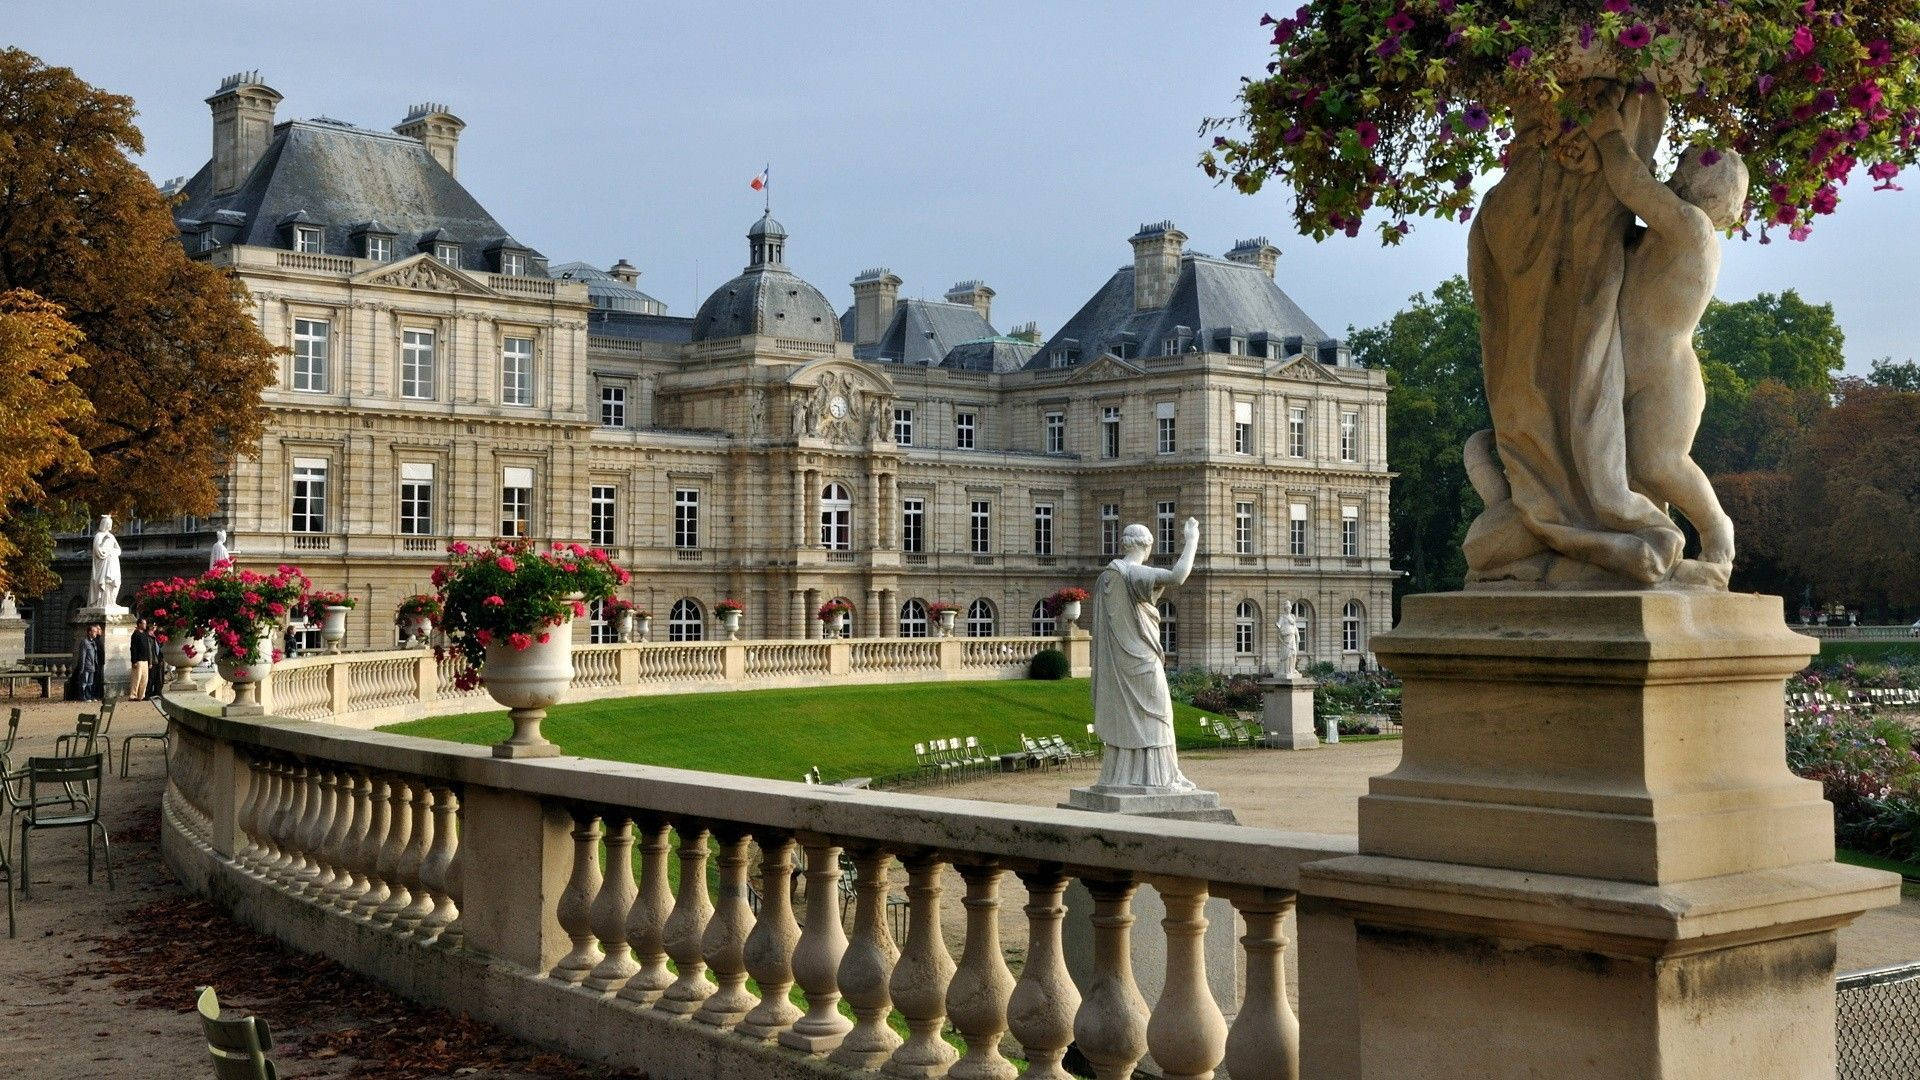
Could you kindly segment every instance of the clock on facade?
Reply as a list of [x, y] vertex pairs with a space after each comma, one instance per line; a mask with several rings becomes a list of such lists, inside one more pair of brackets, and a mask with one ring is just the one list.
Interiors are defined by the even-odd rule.
[[837, 395], [831, 399], [828, 407], [832, 418], [841, 419], [846, 416], [848, 409], [846, 398]]

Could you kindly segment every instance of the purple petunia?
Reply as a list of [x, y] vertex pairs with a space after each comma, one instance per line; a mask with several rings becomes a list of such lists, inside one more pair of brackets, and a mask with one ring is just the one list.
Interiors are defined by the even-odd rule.
[[1385, 26], [1392, 34], [1402, 34], [1413, 29], [1415, 25], [1414, 19], [1403, 10], [1396, 12], [1386, 20]]
[[1398, 54], [1401, 50], [1400, 38], [1396, 35], [1392, 35], [1383, 40], [1374, 50], [1379, 57], [1387, 58]]
[[1363, 148], [1370, 149], [1378, 143], [1379, 137], [1379, 130], [1373, 122], [1363, 120], [1356, 123], [1354, 127], [1359, 143]]
[[1646, 47], [1652, 40], [1651, 30], [1644, 23], [1634, 23], [1621, 31], [1617, 40], [1622, 47], [1635, 50]]
[[1483, 105], [1477, 104], [1467, 105], [1462, 114], [1462, 118], [1469, 130], [1480, 131], [1487, 128], [1491, 118], [1489, 112]]
[[1507, 59], [1508, 65], [1513, 68], [1521, 68], [1533, 58], [1535, 52], [1529, 47], [1523, 45], [1511, 52]]
[[1869, 67], [1881, 67], [1891, 62], [1892, 52], [1889, 42], [1884, 39], [1877, 39], [1867, 44], [1867, 57], [1864, 64]]
[[1615, 14], [1623, 14], [1629, 11], [1632, 7], [1630, 0], [1605, 0], [1602, 11]]
[[1583, 23], [1579, 30], [1579, 42], [1582, 49], [1587, 49], [1591, 47], [1595, 38], [1595, 27], [1590, 23]]
[[1848, 104], [1863, 112], [1869, 112], [1878, 107], [1883, 97], [1880, 87], [1870, 80], [1857, 85], [1848, 92]]

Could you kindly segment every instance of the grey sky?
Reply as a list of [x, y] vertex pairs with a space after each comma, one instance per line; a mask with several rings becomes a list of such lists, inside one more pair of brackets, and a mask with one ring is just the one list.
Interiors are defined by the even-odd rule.
[[[1238, 79], [1267, 60], [1257, 3], [1094, 3], [518, 4], [464, 0], [419, 4], [94, 1], [15, 5], [0, 38], [136, 100], [149, 150], [142, 162], [158, 180], [195, 171], [209, 155], [207, 97], [229, 72], [256, 67], [284, 97], [280, 118], [325, 115], [386, 130], [416, 101], [443, 101], [468, 123], [460, 149], [460, 178], [512, 232], [556, 261], [630, 259], [645, 272], [640, 285], [683, 315], [746, 262], [745, 229], [760, 211], [748, 181], [771, 162], [775, 212], [792, 232], [788, 262], [843, 308], [859, 271], [884, 264], [905, 279], [904, 294], [937, 297], [958, 279], [982, 278], [998, 291], [994, 322], [1003, 329], [1031, 319], [1050, 334], [1131, 254], [1125, 240], [1141, 222], [1171, 217], [1199, 251], [1221, 254], [1238, 238], [1264, 234], [1283, 249], [1279, 281], [1330, 333], [1379, 322], [1446, 275], [1464, 271], [1464, 227], [1426, 221], [1396, 250], [1365, 239], [1315, 243], [1292, 233], [1282, 185], [1251, 199], [1211, 185], [1194, 166], [1201, 118], [1231, 110]], [[1789, 287], [1836, 306], [1855, 371], [1879, 355], [1914, 356], [1906, 326], [1920, 259], [1920, 193], [1870, 193], [1862, 175], [1809, 243], [1730, 243], [1719, 295], [1730, 300]]]

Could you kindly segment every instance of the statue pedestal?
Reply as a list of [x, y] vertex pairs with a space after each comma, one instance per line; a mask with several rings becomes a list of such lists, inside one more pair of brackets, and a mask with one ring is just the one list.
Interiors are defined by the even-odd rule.
[[1316, 748], [1321, 744], [1315, 729], [1314, 691], [1318, 682], [1295, 673], [1289, 676], [1261, 681], [1264, 688], [1261, 721], [1265, 744], [1270, 747], [1294, 750]]
[[1833, 862], [1832, 813], [1817, 783], [1792, 776], [1784, 758], [1784, 682], [1819, 645], [1786, 630], [1777, 597], [1704, 592], [1504, 592], [1409, 596], [1398, 628], [1374, 639], [1375, 650], [1404, 683], [1402, 763], [1360, 799], [1359, 854], [1302, 868], [1302, 907], [1345, 921], [1354, 942], [1357, 1013], [1343, 1038], [1302, 1051], [1318, 1075], [1403, 1080], [1459, 1078], [1473, 1061], [1501, 1063], [1500, 1075], [1548, 1075], [1575, 1080], [1672, 1080], [1708, 1076], [1818, 1077], [1834, 1074], [1834, 933], [1864, 910], [1898, 902], [1897, 877]]
[[0, 668], [15, 667], [26, 653], [27, 621], [18, 617], [0, 616]]
[[86, 625], [98, 623], [104, 626], [103, 698], [114, 702], [126, 694], [131, 678], [131, 639], [135, 619], [128, 609], [116, 606], [111, 608], [87, 607], [76, 610], [70, 619], [76, 641], [86, 634]]
[[1217, 792], [1197, 789], [1183, 792], [1104, 788], [1097, 784], [1091, 787], [1070, 789], [1068, 800], [1058, 805], [1063, 808], [1232, 824], [1238, 824], [1233, 811], [1222, 806]]

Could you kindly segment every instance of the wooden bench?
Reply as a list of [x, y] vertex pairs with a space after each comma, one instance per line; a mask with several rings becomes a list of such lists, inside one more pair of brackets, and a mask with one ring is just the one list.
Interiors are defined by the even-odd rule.
[[8, 687], [8, 698], [15, 697], [19, 681], [38, 682], [43, 698], [51, 698], [51, 681], [58, 676], [46, 670], [28, 669], [10, 669], [0, 672], [0, 680], [5, 680]]

